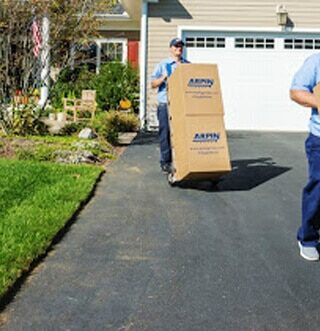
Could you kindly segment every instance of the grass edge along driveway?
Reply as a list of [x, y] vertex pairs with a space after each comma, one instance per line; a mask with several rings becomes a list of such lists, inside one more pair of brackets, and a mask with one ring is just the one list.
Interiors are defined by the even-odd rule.
[[65, 225], [82, 203], [90, 194], [98, 178], [103, 171], [102, 167], [98, 167], [83, 165], [65, 165], [49, 163], [28, 161], [19, 161], [0, 159], [0, 299], [24, 271], [28, 269], [33, 260], [43, 254], [50, 245], [54, 237]]

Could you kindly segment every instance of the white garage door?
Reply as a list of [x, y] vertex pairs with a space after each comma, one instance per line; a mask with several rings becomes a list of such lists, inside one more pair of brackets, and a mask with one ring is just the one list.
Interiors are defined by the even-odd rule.
[[183, 37], [186, 41], [186, 58], [194, 63], [218, 63], [225, 110], [226, 129], [262, 130], [306, 131], [310, 111], [295, 104], [289, 98], [289, 90], [292, 78], [307, 56], [319, 51], [320, 47], [320, 35], [293, 34], [287, 35], [259, 33], [233, 33], [188, 31], [183, 33]]

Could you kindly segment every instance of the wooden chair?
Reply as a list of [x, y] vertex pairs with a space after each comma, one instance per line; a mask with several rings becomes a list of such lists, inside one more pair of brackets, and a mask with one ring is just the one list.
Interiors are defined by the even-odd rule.
[[[77, 99], [65, 98], [63, 100], [63, 104], [64, 110], [67, 115], [67, 119], [70, 118], [70, 112], [73, 121], [76, 122], [82, 120], [93, 120], [95, 116], [96, 108], [96, 90], [82, 90], [81, 99]], [[85, 115], [90, 115], [88, 116]]]

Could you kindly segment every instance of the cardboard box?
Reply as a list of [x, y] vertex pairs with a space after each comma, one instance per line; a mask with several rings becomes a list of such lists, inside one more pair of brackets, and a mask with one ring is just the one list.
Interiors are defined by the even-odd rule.
[[196, 179], [205, 179], [214, 180], [223, 175], [231, 171], [231, 167], [227, 140], [223, 118], [224, 114], [218, 70], [217, 65], [197, 64], [183, 64], [178, 66], [173, 74], [168, 81], [168, 95], [169, 115], [173, 161], [174, 173], [174, 181], [178, 181]]

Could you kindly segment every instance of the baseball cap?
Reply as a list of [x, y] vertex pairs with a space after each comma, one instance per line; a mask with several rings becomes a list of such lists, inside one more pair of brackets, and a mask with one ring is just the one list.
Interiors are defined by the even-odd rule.
[[184, 46], [184, 43], [182, 39], [178, 38], [175, 38], [171, 40], [170, 43], [170, 47], [180, 45]]

